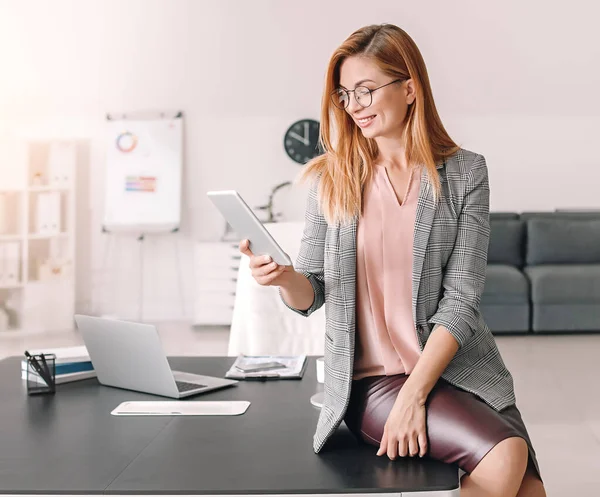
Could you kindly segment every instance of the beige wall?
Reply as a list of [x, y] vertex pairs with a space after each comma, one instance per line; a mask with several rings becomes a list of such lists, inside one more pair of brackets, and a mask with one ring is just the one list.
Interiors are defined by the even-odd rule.
[[[106, 240], [100, 233], [103, 200], [104, 118], [106, 112], [183, 109], [186, 136], [183, 234], [177, 237], [183, 267], [190, 266], [192, 240], [213, 240], [222, 232], [222, 221], [204, 196], [204, 191], [221, 188], [238, 189], [253, 206], [263, 203], [273, 185], [293, 177], [300, 169], [286, 157], [281, 141], [287, 126], [300, 117], [318, 118], [323, 77], [330, 52], [355, 29], [369, 23], [392, 22], [406, 29], [419, 45], [427, 64], [436, 102], [443, 120], [456, 142], [487, 156], [492, 190], [492, 210], [552, 209], [556, 207], [600, 207], [597, 191], [600, 180], [597, 138], [600, 127], [600, 37], [596, 28], [600, 8], [592, 2], [507, 1], [503, 2], [457, 1], [343, 1], [119, 0], [58, 0], [54, 1], [0, 0], [0, 135], [39, 135], [72, 136], [89, 142], [89, 161], [81, 172], [90, 194], [81, 205], [79, 246], [92, 254], [81, 258], [78, 280], [79, 310], [111, 311], [137, 316], [139, 244], [133, 239], [119, 241], [119, 254], [108, 274], [101, 268]], [[166, 238], [146, 242], [145, 318], [168, 319], [181, 316], [174, 274], [174, 244]], [[98, 288], [103, 280], [116, 281], [118, 309], [103, 308]], [[188, 315], [191, 311], [193, 279], [188, 269], [183, 276]], [[302, 194], [286, 210], [292, 219], [302, 215]]]

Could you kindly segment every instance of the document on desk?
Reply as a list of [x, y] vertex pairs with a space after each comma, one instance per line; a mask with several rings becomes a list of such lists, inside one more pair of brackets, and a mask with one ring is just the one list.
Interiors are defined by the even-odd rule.
[[236, 359], [234, 363], [226, 373], [226, 378], [242, 380], [249, 380], [254, 379], [258, 380], [275, 379], [301, 379], [304, 373], [306, 362], [306, 355], [292, 356], [249, 356], [241, 354]]
[[110, 413], [116, 416], [222, 416], [239, 415], [245, 413], [251, 403], [248, 401], [187, 401], [131, 401], [123, 402]]

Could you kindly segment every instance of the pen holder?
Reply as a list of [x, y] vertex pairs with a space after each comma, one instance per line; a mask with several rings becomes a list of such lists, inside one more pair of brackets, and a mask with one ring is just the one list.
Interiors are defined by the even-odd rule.
[[56, 356], [53, 354], [38, 354], [27, 357], [27, 372], [26, 379], [28, 395], [49, 394], [54, 394], [56, 390], [55, 364]]

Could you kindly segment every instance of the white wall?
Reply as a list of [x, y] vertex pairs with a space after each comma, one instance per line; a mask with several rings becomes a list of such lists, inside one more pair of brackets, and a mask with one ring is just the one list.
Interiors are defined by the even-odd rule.
[[[138, 316], [139, 244], [133, 238], [117, 243], [120, 257], [111, 258], [111, 272], [102, 270], [106, 238], [100, 234], [104, 168], [103, 129], [105, 113], [181, 109], [185, 115], [186, 156], [183, 234], [176, 236], [184, 271], [185, 315], [192, 311], [191, 241], [216, 239], [222, 233], [222, 221], [203, 193], [209, 189], [237, 188], [253, 206], [264, 203], [273, 185], [292, 178], [300, 169], [286, 157], [282, 144], [284, 131], [296, 118], [318, 118], [323, 77], [331, 53], [353, 30], [365, 24], [388, 22], [404, 27], [416, 41], [426, 61], [439, 112], [455, 141], [487, 156], [492, 190], [491, 210], [552, 209], [556, 207], [599, 207], [600, 163], [595, 149], [600, 125], [600, 37], [596, 28], [600, 8], [592, 2], [505, 1], [492, 3], [473, 0], [402, 2], [394, 1], [166, 0], [11, 0], [0, 0], [0, 136], [39, 135], [70, 136], [90, 141], [90, 158], [80, 176], [88, 181], [89, 198], [80, 203], [78, 247], [91, 250], [90, 257], [81, 257], [78, 275], [78, 309], [85, 311], [110, 311], [134, 318]], [[144, 256], [145, 280], [144, 285], [145, 319], [174, 319], [182, 316], [174, 270], [174, 243], [167, 238], [146, 240]], [[109, 282], [110, 309], [102, 300], [101, 283]], [[288, 217], [297, 218], [303, 208], [294, 203]]]

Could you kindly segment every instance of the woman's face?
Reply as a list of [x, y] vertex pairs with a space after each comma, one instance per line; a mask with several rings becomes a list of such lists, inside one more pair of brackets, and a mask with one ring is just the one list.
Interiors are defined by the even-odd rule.
[[[364, 136], [369, 138], [386, 137], [400, 137], [403, 127], [408, 107], [415, 99], [414, 86], [411, 79], [390, 84], [371, 93], [372, 104], [364, 109], [356, 100], [354, 92], [349, 93], [349, 102], [345, 110], [362, 130]], [[353, 90], [358, 86], [366, 87], [372, 90], [397, 79], [384, 74], [369, 58], [354, 56], [346, 59], [340, 67], [340, 86], [349, 91]], [[362, 103], [365, 98], [368, 105], [369, 95], [359, 96]], [[365, 121], [364, 118], [373, 118]]]

